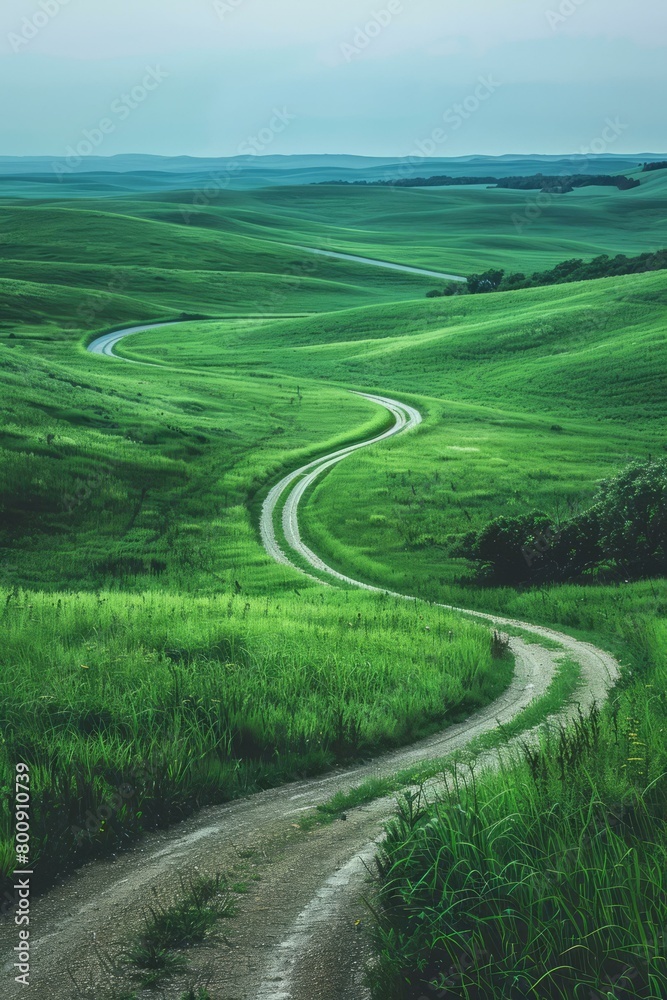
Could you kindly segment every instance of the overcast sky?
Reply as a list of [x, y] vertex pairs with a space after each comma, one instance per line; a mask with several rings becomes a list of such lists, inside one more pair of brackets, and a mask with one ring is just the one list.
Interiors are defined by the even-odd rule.
[[419, 143], [435, 155], [578, 152], [604, 144], [608, 152], [666, 152], [665, 84], [667, 76], [667, 3], [659, 0], [366, 0], [2, 0], [0, 19], [0, 84], [3, 96], [0, 130], [0, 154], [64, 156], [69, 149], [90, 141], [101, 155], [132, 152], [203, 156], [232, 155], [250, 148], [262, 153], [349, 153], [388, 156], [410, 155]]

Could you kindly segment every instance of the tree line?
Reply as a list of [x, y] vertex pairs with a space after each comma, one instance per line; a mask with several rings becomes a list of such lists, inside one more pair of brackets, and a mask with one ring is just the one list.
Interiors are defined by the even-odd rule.
[[465, 282], [448, 282], [440, 288], [429, 291], [426, 297], [432, 298], [463, 294], [478, 294], [507, 291], [588, 280], [667, 269], [667, 249], [653, 252], [646, 252], [630, 258], [621, 253], [615, 256], [601, 255], [588, 262], [581, 259], [569, 259], [548, 270], [536, 272], [529, 276], [522, 272], [507, 273], [501, 269], [490, 269], [482, 273], [469, 275]]
[[640, 180], [621, 175], [590, 175], [584, 174], [562, 175], [546, 175], [539, 173], [529, 176], [513, 176], [500, 178], [492, 176], [474, 177], [469, 176], [455, 177], [450, 175], [382, 180], [342, 180], [319, 182], [319, 184], [398, 187], [431, 187], [483, 185], [504, 189], [529, 190], [537, 190], [547, 193], [569, 193], [575, 189], [590, 186], [613, 186], [621, 190], [628, 190], [640, 186]]

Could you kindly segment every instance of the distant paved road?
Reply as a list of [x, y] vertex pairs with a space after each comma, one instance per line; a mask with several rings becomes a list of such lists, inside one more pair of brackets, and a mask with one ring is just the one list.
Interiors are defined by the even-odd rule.
[[[120, 341], [133, 334], [160, 327], [165, 326], [177, 325], [180, 321], [162, 321], [164, 322], [149, 323], [135, 326], [114, 332], [105, 334], [97, 338], [88, 345], [87, 349], [90, 353], [112, 357], [116, 357], [114, 349]], [[134, 362], [124, 358], [121, 360], [136, 363], [144, 364], [144, 362]]]
[[394, 270], [422, 275], [451, 281], [466, 282], [466, 277], [405, 265], [339, 252], [290, 244], [286, 244], [295, 249], [315, 254]]

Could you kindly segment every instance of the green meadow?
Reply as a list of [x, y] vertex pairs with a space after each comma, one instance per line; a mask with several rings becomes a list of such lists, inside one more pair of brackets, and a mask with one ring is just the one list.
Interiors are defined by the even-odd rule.
[[[0, 589], [4, 668], [0, 685], [3, 709], [2, 777], [9, 787], [13, 760], [29, 760], [34, 792], [32, 829], [38, 838], [40, 866], [45, 875], [72, 861], [122, 846], [133, 833], [183, 817], [200, 805], [222, 801], [329, 767], [337, 760], [350, 760], [426, 735], [499, 695], [511, 677], [511, 661], [494, 661], [488, 632], [451, 614], [396, 599], [314, 588], [306, 593], [272, 591], [267, 582], [263, 596], [248, 596], [235, 590], [204, 598], [154, 588], [133, 595], [117, 590], [40, 592]], [[5, 833], [1, 858], [4, 872], [13, 870], [13, 842]]]
[[[330, 471], [310, 495], [304, 525], [316, 551], [338, 568], [353, 569], [360, 579], [404, 592], [456, 603], [463, 599], [456, 587], [470, 580], [471, 570], [454, 550], [465, 533], [480, 528], [500, 512], [518, 513], [535, 508], [559, 517], [580, 508], [592, 495], [598, 481], [635, 458], [664, 454], [666, 405], [664, 387], [667, 347], [663, 320], [667, 289], [662, 271], [657, 273], [484, 296], [467, 296], [346, 311], [335, 315], [279, 321], [251, 320], [187, 325], [188, 339], [153, 330], [121, 344], [118, 352], [132, 359], [154, 358], [163, 363], [196, 365], [209, 372], [220, 362], [227, 369], [230, 356], [238, 372], [262, 365], [266, 372], [321, 373], [330, 382], [357, 388], [379, 387], [416, 405], [427, 418], [415, 433], [356, 454]], [[353, 511], [340, 502], [341, 495], [356, 497]], [[484, 608], [485, 594], [474, 602]]]
[[[453, 997], [575, 996], [664, 997], [665, 722], [666, 581], [623, 579], [614, 571], [565, 584], [518, 588], [488, 586], [459, 551], [462, 537], [499, 516], [541, 510], [557, 521], [587, 508], [600, 482], [634, 460], [665, 455], [665, 271], [489, 295], [426, 299], [438, 279], [308, 254], [308, 245], [462, 275], [494, 266], [530, 272], [569, 258], [656, 250], [667, 245], [667, 171], [655, 171], [632, 191], [585, 189], [553, 198], [523, 227], [516, 223], [535, 193], [476, 188], [410, 189], [310, 186], [199, 194], [185, 191], [8, 201], [0, 206], [4, 235], [0, 293], [0, 628], [2, 636], [0, 775], [8, 782], [17, 758], [32, 762], [36, 802], [33, 831], [44, 875], [115, 847], [147, 828], [164, 825], [196, 808], [412, 741], [493, 700], [511, 680], [512, 660], [494, 657], [489, 630], [430, 602], [494, 611], [570, 631], [618, 654], [624, 674], [608, 705], [491, 776], [459, 777], [458, 800], [405, 800], [380, 855], [375, 996], [407, 1000], [443, 988]], [[330, 565], [366, 583], [425, 599], [419, 604], [319, 584], [271, 561], [260, 544], [258, 521], [263, 498], [281, 476], [313, 458], [386, 429], [387, 412], [349, 390], [380, 392], [417, 406], [425, 420], [418, 429], [350, 456], [320, 479], [301, 507], [305, 540]], [[141, 332], [117, 347], [129, 364], [85, 352], [94, 335], [149, 320], [181, 320], [179, 325]], [[9, 798], [0, 812], [3, 872], [12, 868]]]

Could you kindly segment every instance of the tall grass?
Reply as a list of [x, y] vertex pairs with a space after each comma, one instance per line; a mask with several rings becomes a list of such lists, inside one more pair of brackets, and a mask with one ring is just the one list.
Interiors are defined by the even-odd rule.
[[[176, 818], [205, 803], [220, 802], [246, 792], [411, 740], [495, 698], [511, 679], [511, 662], [493, 660], [489, 630], [445, 612], [384, 597], [335, 590], [252, 599], [241, 595], [197, 599], [160, 594], [47, 594], [0, 589], [1, 668], [0, 675], [0, 773], [8, 791], [16, 762], [25, 761], [32, 771], [32, 832], [38, 870], [44, 877], [69, 862], [120, 843], [138, 831]], [[10, 791], [1, 800], [3, 873], [11, 870]]]
[[599, 998], [657, 1000], [667, 995], [667, 704], [665, 696], [667, 629], [649, 621], [633, 627], [650, 658], [629, 675], [610, 704], [567, 729], [543, 734], [538, 746], [528, 747], [498, 772], [454, 775], [452, 793], [429, 803], [410, 797], [403, 802], [379, 857], [381, 913], [378, 934], [381, 959], [374, 976], [376, 996], [395, 1000], [423, 995], [451, 998]]

